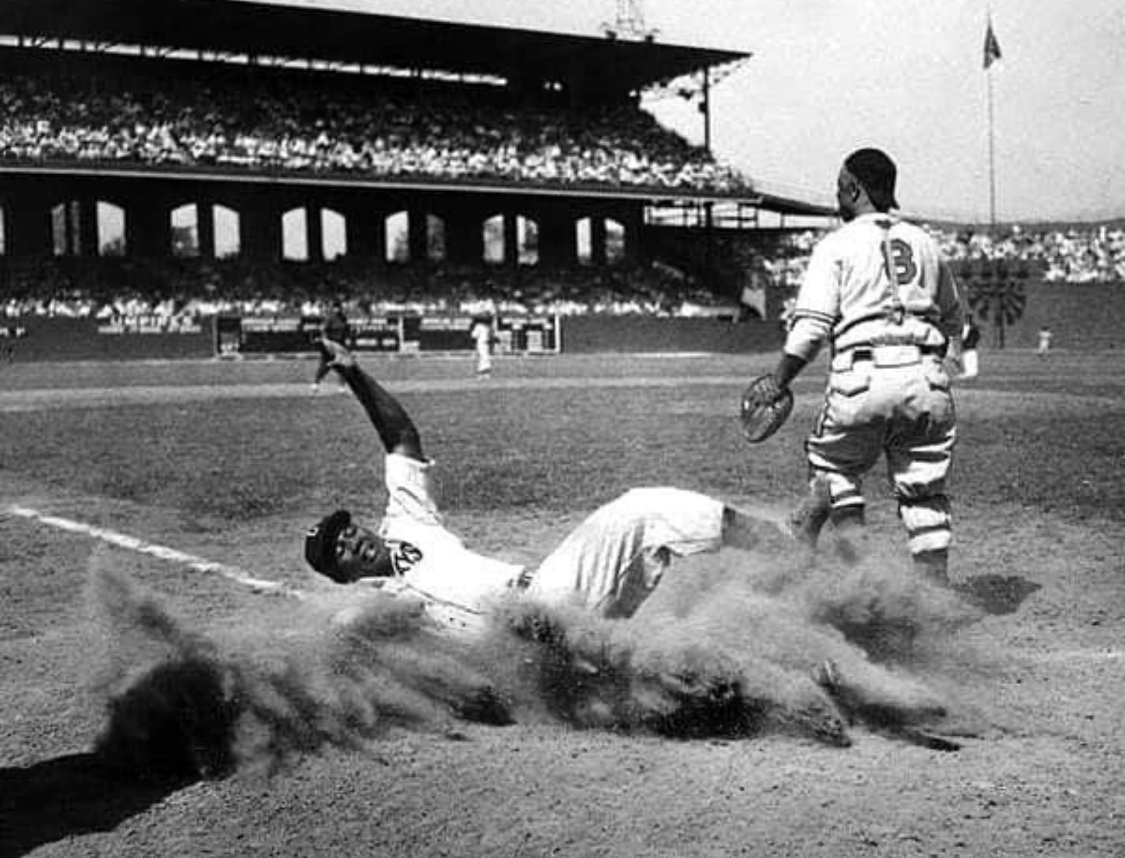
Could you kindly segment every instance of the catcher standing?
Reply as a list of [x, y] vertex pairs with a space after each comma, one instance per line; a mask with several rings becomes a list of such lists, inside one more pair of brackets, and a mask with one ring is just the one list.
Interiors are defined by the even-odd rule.
[[864, 148], [846, 157], [838, 177], [837, 200], [843, 226], [823, 239], [814, 250], [797, 299], [782, 355], [771, 378], [773, 398], [784, 399], [791, 382], [827, 342], [830, 347], [830, 368], [824, 407], [806, 444], [810, 473], [809, 496], [789, 520], [795, 535], [813, 545], [825, 523], [832, 521], [845, 556], [857, 551], [858, 526], [864, 524], [863, 476], [885, 455], [916, 570], [945, 583], [952, 525], [945, 485], [956, 435], [949, 366], [958, 366], [961, 350], [962, 308], [955, 279], [929, 234], [890, 213], [898, 207], [895, 197], [896, 167], [889, 157], [879, 149]]

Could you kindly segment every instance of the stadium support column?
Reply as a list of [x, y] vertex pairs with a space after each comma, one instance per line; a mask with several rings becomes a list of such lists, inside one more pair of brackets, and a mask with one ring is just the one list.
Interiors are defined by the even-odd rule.
[[129, 199], [126, 221], [126, 243], [129, 254], [143, 257], [160, 258], [167, 257], [171, 252], [170, 201], [163, 195], [141, 189], [133, 193]]
[[50, 208], [42, 199], [43, 195], [33, 186], [11, 186], [5, 181], [0, 187], [4, 203], [5, 256], [15, 259], [30, 259], [50, 256], [52, 251], [52, 226]]
[[510, 267], [514, 268], [518, 267], [520, 250], [517, 226], [517, 214], [506, 210], [503, 215], [503, 233], [505, 264]]
[[423, 262], [428, 259], [428, 230], [427, 213], [424, 208], [411, 207], [408, 211], [408, 231], [409, 253], [411, 261]]
[[307, 251], [309, 262], [324, 262], [324, 240], [322, 224], [323, 208], [317, 204], [309, 204], [306, 208], [307, 215], [306, 220]]
[[474, 205], [464, 201], [459, 201], [457, 206], [447, 211], [446, 228], [447, 251], [449, 261], [453, 263], [475, 265], [479, 264], [483, 256], [483, 238], [481, 225], [484, 215], [480, 204]]
[[281, 260], [282, 230], [279, 204], [263, 194], [256, 194], [247, 198], [246, 203], [247, 216], [244, 233], [244, 257], [258, 261], [271, 262]]
[[98, 203], [94, 198], [84, 195], [78, 199], [79, 211], [78, 227], [79, 253], [83, 256], [98, 256], [100, 251], [99, 244], [100, 239], [98, 228]]
[[602, 265], [606, 263], [607, 259], [606, 236], [605, 219], [602, 217], [591, 217], [591, 224], [590, 247], [592, 258]]
[[353, 203], [345, 207], [347, 255], [354, 258], [383, 260], [384, 256], [383, 216], [380, 212], [370, 213], [361, 206]]
[[200, 256], [204, 259], [215, 259], [214, 203], [210, 195], [206, 195], [198, 202], [198, 235]]
[[541, 227], [539, 239], [540, 259], [543, 264], [549, 266], [569, 266], [575, 264], [577, 255], [575, 232], [572, 216], [569, 211], [557, 206], [543, 208], [539, 215]]

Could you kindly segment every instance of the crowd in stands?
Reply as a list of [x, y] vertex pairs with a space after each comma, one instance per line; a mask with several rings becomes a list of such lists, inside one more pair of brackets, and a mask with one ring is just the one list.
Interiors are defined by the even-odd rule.
[[1098, 282], [1125, 282], [1125, 227], [1104, 225], [1081, 228], [1071, 227], [1064, 229], [1042, 230], [1015, 225], [994, 237], [986, 232], [935, 230], [944, 253], [952, 259], [967, 261], [1001, 259], [1034, 265], [1042, 271], [1043, 278], [1049, 282], [1081, 283]]
[[750, 189], [745, 178], [662, 125], [631, 101], [579, 109], [513, 96], [478, 85], [475, 91], [441, 82], [407, 81], [338, 74], [329, 82], [307, 73], [181, 62], [172, 74], [162, 66], [119, 64], [110, 68], [75, 55], [64, 64], [40, 63], [32, 71], [14, 62], [0, 74], [0, 159], [22, 161], [74, 161], [184, 168], [222, 168], [264, 171], [309, 172], [448, 181], [514, 181], [541, 184], [736, 191]]
[[[1021, 226], [1017, 224], [999, 231], [995, 234], [969, 229], [955, 230], [929, 227], [944, 255], [956, 263], [975, 263], [991, 259], [1026, 265], [1046, 282], [1071, 284], [1102, 282], [1125, 283], [1125, 225], [1097, 224], [1050, 229]], [[807, 230], [788, 235], [781, 250], [766, 260], [774, 279], [792, 285], [800, 284], [813, 247], [822, 235], [821, 231]]]
[[386, 269], [358, 263], [249, 265], [233, 260], [198, 262], [117, 259], [86, 261], [60, 259], [7, 267], [0, 295], [0, 317], [39, 316], [106, 319], [123, 316], [178, 318], [234, 314], [246, 316], [321, 316], [335, 300], [342, 300], [355, 316], [375, 316], [405, 314], [450, 315], [521, 315], [636, 314], [666, 316], [736, 314], [735, 302], [718, 297], [667, 266], [624, 265], [606, 269], [558, 268], [547, 270], [484, 269], [476, 267], [433, 269], [412, 268]]
[[[727, 296], [718, 295], [682, 271], [663, 262], [597, 267], [516, 268], [473, 266], [384, 266], [347, 258], [331, 263], [261, 263], [236, 259], [212, 260], [59, 257], [0, 268], [0, 317], [35, 315], [78, 318], [150, 315], [168, 317], [192, 317], [234, 313], [244, 315], [321, 315], [333, 300], [342, 299], [359, 315], [425, 314], [636, 314], [669, 316], [730, 315], [738, 313], [737, 288], [727, 288]], [[1001, 259], [1031, 265], [1046, 282], [1125, 282], [1125, 228], [1104, 226], [1044, 231], [1013, 229], [995, 237], [979, 233], [932, 230], [947, 256], [956, 262]], [[771, 282], [789, 294], [799, 285], [813, 246], [824, 233], [810, 230], [789, 234], [764, 256], [755, 256]]]

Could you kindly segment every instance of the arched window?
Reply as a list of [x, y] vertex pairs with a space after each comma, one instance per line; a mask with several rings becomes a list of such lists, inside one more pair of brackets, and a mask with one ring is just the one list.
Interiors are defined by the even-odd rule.
[[605, 223], [605, 260], [611, 264], [623, 261], [626, 255], [625, 234], [624, 225], [613, 219], [606, 218]]
[[535, 220], [519, 215], [517, 219], [517, 254], [518, 264], [530, 266], [538, 265], [539, 260], [539, 229], [538, 224]]
[[502, 214], [497, 214], [485, 220], [483, 224], [483, 259], [486, 264], [502, 264], [505, 259], [504, 218]]
[[400, 211], [387, 216], [384, 223], [385, 247], [385, 261], [392, 263], [405, 263], [410, 261], [409, 230], [409, 217], [407, 211]]
[[321, 233], [322, 255], [324, 260], [330, 261], [347, 254], [347, 224], [345, 216], [339, 212], [325, 207], [321, 212]]
[[282, 259], [296, 261], [305, 261], [309, 260], [307, 212], [304, 207], [298, 207], [285, 212], [282, 216]]
[[214, 205], [212, 209], [212, 215], [215, 257], [219, 259], [237, 257], [241, 251], [240, 215], [236, 210], [220, 205]]
[[51, 213], [53, 251], [54, 256], [67, 256], [78, 255], [81, 250], [81, 208], [79, 202], [75, 200], [71, 200], [52, 206]]
[[436, 215], [427, 215], [427, 259], [431, 262], [442, 262], [447, 258], [445, 221]]
[[96, 205], [98, 256], [124, 256], [126, 252], [125, 210], [114, 204], [99, 200]]
[[200, 247], [198, 221], [198, 209], [195, 203], [190, 203], [179, 206], [170, 212], [171, 236], [171, 252], [174, 257], [196, 257], [200, 255]]
[[582, 265], [591, 265], [593, 261], [592, 240], [592, 223], [590, 217], [585, 217], [578, 220], [575, 224], [575, 235], [576, 257], [577, 262]]

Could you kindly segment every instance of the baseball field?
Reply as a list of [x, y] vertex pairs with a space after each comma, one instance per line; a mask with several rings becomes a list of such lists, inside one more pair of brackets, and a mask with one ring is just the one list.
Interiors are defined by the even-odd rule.
[[[0, 364], [0, 856], [440, 856], [1119, 856], [1125, 854], [1125, 357], [1120, 353], [984, 353], [981, 378], [958, 385], [959, 442], [951, 491], [956, 527], [952, 593], [913, 579], [893, 501], [879, 472], [867, 481], [872, 554], [855, 566], [822, 552], [735, 552], [675, 562], [655, 596], [628, 622], [576, 624], [550, 646], [515, 636], [503, 620], [471, 645], [436, 634], [408, 608], [314, 577], [301, 558], [305, 530], [339, 505], [374, 524], [383, 505], [381, 444], [354, 399], [331, 386], [311, 394], [312, 363], [297, 361]], [[598, 505], [637, 485], [675, 485], [708, 493], [770, 518], [797, 503], [805, 474], [801, 443], [821, 404], [822, 367], [800, 378], [794, 414], [777, 436], [755, 447], [743, 442], [735, 416], [739, 390], [772, 362], [768, 356], [599, 356], [499, 359], [493, 379], [473, 379], [471, 359], [365, 358], [361, 363], [405, 403], [439, 465], [447, 524], [477, 550], [532, 565]], [[848, 724], [818, 706], [814, 678], [825, 664], [928, 702], [924, 741], [873, 711], [853, 711]], [[359, 632], [331, 622], [340, 609], [374, 598], [370, 624]]]

